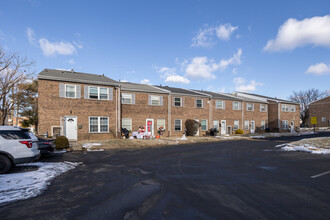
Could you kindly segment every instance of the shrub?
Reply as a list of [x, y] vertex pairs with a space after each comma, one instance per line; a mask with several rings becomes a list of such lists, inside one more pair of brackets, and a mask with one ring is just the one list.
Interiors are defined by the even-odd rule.
[[237, 129], [235, 132], [235, 134], [243, 134], [244, 133], [242, 129]]
[[57, 138], [56, 136], [55, 143], [56, 149], [64, 149], [68, 147], [69, 147], [69, 143], [68, 139], [64, 136], [58, 136]]
[[196, 121], [192, 119], [187, 119], [185, 123], [186, 131], [186, 135], [189, 136], [195, 136], [193, 135], [197, 134], [197, 132], [200, 126], [200, 124]]

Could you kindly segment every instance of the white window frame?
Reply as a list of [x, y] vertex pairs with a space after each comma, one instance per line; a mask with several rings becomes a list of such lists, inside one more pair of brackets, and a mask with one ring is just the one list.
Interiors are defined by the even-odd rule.
[[[161, 127], [162, 126], [164, 130], [165, 128], [166, 130], [166, 120], [164, 119], [157, 119], [157, 124], [156, 127], [158, 132], [159, 127]], [[164, 121], [164, 124], [163, 125], [160, 125], [159, 121], [162, 120]]]
[[289, 105], [287, 104], [281, 104], [281, 111], [284, 112], [289, 112]]
[[[249, 130], [250, 125], [248, 124], [250, 123], [249, 120], [245, 120], [244, 123], [244, 130]], [[245, 126], [247, 125], [247, 127]], [[247, 121], [247, 124], [246, 123]]]
[[[174, 108], [175, 107], [182, 107], [182, 98], [180, 97], [174, 97]], [[176, 100], [175, 99], [180, 99], [180, 105], [178, 106], [176, 104]]]
[[[77, 91], [76, 86], [78, 85], [70, 84], [65, 84], [65, 90], [64, 88], [65, 92], [64, 90], [65, 94], [65, 98], [74, 98], [74, 100], [77, 96], [76, 91], [77, 93], [76, 89]], [[67, 86], [74, 86], [74, 91], [75, 97], [67, 97], [66, 90], [67, 92]]]
[[[196, 108], [204, 108], [203, 107], [203, 100], [204, 99], [196, 99]], [[201, 107], [198, 107], [198, 101], [200, 100], [201, 102], [202, 107], [201, 105]]]
[[[122, 118], [122, 128], [126, 128], [127, 130], [132, 131], [132, 118]], [[127, 127], [123, 127], [124, 123], [124, 119], [125, 120], [129, 121], [129, 125], [130, 129], [127, 129]]]
[[[241, 102], [232, 102], [232, 109], [235, 110], [241, 110]], [[234, 103], [237, 103], [239, 105], [237, 107], [239, 108], [235, 109], [235, 107]]]
[[295, 105], [291, 105], [290, 108], [290, 112], [296, 112], [296, 106]]
[[[267, 105], [265, 104], [260, 104], [260, 112], [267, 112]], [[262, 106], [264, 106], [264, 110], [262, 110]]]
[[[109, 133], [109, 117], [105, 116], [89, 116], [89, 122], [88, 120], [89, 126], [89, 133]], [[90, 127], [91, 126], [90, 122], [90, 118], [97, 118], [98, 120], [98, 125], [97, 123], [98, 127], [98, 131], [96, 132], [91, 132]], [[100, 118], [107, 118], [107, 122], [108, 122], [107, 126], [107, 130], [106, 132], [104, 131], [101, 132], [100, 130], [101, 130]]]
[[[221, 100], [216, 100], [216, 109], [225, 109], [225, 101]], [[218, 102], [219, 104], [221, 101], [221, 107], [218, 106]]]
[[[246, 104], [246, 110], [249, 111], [254, 111], [254, 103], [248, 102]], [[249, 109], [249, 105], [251, 105], [250, 108], [251, 106], [251, 110]]]
[[[239, 124], [239, 120], [234, 120], [234, 124], [233, 130], [237, 130], [239, 129]], [[236, 123], [235, 122], [238, 122], [237, 124], [237, 128], [235, 129]]]
[[[204, 119], [202, 119], [201, 122], [201, 131], [207, 131], [208, 129], [208, 120]], [[202, 122], [205, 121], [205, 129], [202, 128]]]
[[[133, 102], [132, 94], [130, 93], [122, 93], [122, 102], [121, 100], [122, 104], [132, 104]], [[123, 100], [124, 100], [123, 97], [124, 96], [126, 95], [129, 95], [130, 97], [130, 103], [124, 103]], [[128, 100], [127, 98], [126, 100]]]
[[[182, 119], [174, 119], [174, 127], [174, 131], [182, 131]], [[180, 121], [180, 130], [177, 130], [175, 129], [176, 123], [175, 124], [176, 121]]]
[[261, 128], [260, 126], [261, 130], [265, 130], [266, 128], [266, 122], [267, 121], [263, 120], [261, 122]]
[[[162, 96], [156, 95], [150, 95], [150, 105], [155, 106], [160, 106], [161, 104], [161, 98], [160, 97]], [[157, 104], [153, 104], [153, 98], [156, 98], [157, 96], [159, 103]]]
[[321, 120], [321, 122], [326, 122], [326, 117], [322, 117]]
[[[88, 99], [95, 100], [109, 100], [109, 88], [105, 87], [90, 86], [88, 86]], [[98, 97], [97, 99], [93, 98], [90, 98], [90, 88], [93, 87], [97, 88], [98, 92]], [[102, 89], [106, 89], [107, 91], [107, 99], [100, 99], [100, 91], [101, 87]]]
[[289, 129], [289, 127], [288, 120], [282, 120], [282, 129]]

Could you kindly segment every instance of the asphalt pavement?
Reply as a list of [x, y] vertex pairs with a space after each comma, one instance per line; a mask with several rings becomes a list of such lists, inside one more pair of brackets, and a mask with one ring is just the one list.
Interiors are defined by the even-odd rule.
[[[56, 154], [40, 159], [44, 162], [58, 162], [63, 161], [84, 162], [76, 168], [57, 177], [45, 192], [37, 197], [8, 204], [0, 207], [1, 219], [160, 219], [330, 219], [330, 174], [315, 176], [330, 170], [330, 155], [318, 155], [301, 152], [291, 152], [281, 151], [276, 145], [309, 137], [307, 136], [248, 140], [227, 141], [208, 143], [171, 146], [146, 149], [96, 152], [77, 152], [61, 154]], [[322, 132], [316, 136], [330, 136], [330, 132]]]

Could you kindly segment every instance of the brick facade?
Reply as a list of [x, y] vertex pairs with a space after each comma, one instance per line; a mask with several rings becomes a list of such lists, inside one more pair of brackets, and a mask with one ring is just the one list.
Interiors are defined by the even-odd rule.
[[314, 126], [319, 127], [330, 127], [330, 96], [327, 97], [314, 102], [309, 105], [309, 115], [308, 124], [310, 127], [314, 125], [311, 125], [311, 117], [317, 117], [317, 124]]

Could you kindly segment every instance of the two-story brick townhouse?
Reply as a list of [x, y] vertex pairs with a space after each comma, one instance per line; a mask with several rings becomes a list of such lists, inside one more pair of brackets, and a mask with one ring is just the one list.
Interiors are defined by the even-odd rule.
[[48, 136], [65, 135], [69, 140], [96, 139], [104, 139], [116, 137], [120, 131], [120, 123], [119, 119], [120, 111], [120, 90], [118, 84], [113, 80], [103, 75], [90, 74], [71, 71], [48, 69], [44, 69], [38, 76], [38, 109], [39, 121], [38, 134], [48, 134]]
[[327, 97], [320, 99], [309, 104], [309, 114], [308, 125], [311, 126], [313, 126], [314, 125], [311, 125], [311, 117], [317, 117], [317, 123], [315, 126], [318, 127], [330, 127], [330, 96], [327, 96]]
[[237, 95], [238, 97], [258, 99], [259, 100], [263, 100], [264, 102], [268, 102], [268, 126], [271, 131], [289, 131], [290, 127], [296, 128], [294, 129], [299, 131], [300, 125], [300, 107], [299, 103], [297, 103], [286, 100], [275, 98], [260, 95], [241, 92], [234, 92], [233, 94]]
[[210, 114], [211, 96], [191, 90], [187, 89], [171, 87], [167, 86], [157, 86], [157, 88], [169, 91], [169, 119], [170, 123], [169, 130], [172, 136], [181, 136], [185, 131], [185, 123], [187, 119], [192, 119], [198, 121], [201, 125], [196, 135], [197, 136], [201, 136], [205, 134], [212, 125], [212, 121], [210, 119]]
[[130, 83], [128, 82], [119, 82], [121, 90], [121, 115], [122, 127], [130, 131], [138, 131], [139, 126], [145, 127], [146, 131], [151, 132], [152, 135], [157, 135], [157, 132], [160, 127], [164, 127], [165, 131], [164, 135], [169, 136], [170, 134], [168, 128], [170, 127], [169, 104], [170, 103], [169, 96], [169, 92], [151, 85]]

